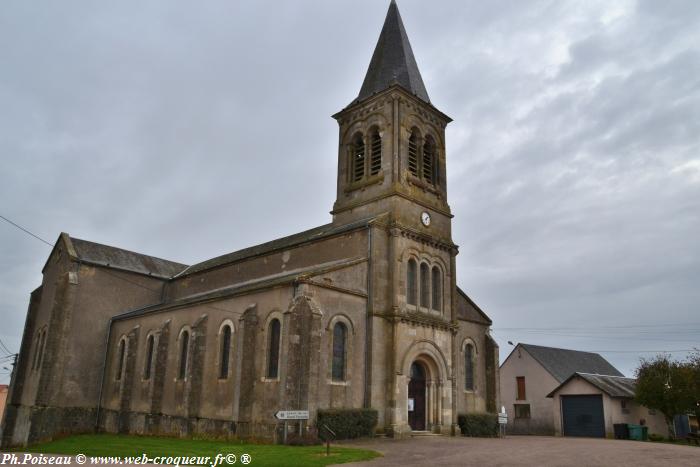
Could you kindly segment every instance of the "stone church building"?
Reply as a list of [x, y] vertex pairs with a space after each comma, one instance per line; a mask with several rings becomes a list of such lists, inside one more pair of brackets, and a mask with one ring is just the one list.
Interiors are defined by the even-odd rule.
[[358, 97], [334, 116], [339, 126], [337, 193], [330, 224], [188, 266], [61, 234], [44, 266], [42, 285], [32, 292], [18, 362], [13, 375], [3, 425], [2, 446], [21, 445], [63, 434], [95, 431], [186, 435], [199, 433], [273, 438], [280, 425], [273, 415], [279, 410], [309, 410], [311, 426], [318, 408], [372, 408], [378, 412], [378, 430], [400, 438], [416, 430], [455, 435], [458, 413], [495, 412], [498, 405], [498, 348], [490, 333], [491, 319], [458, 287], [455, 266], [458, 249], [451, 237], [452, 214], [447, 199], [445, 127], [452, 120], [430, 103], [396, 4], [392, 2]]

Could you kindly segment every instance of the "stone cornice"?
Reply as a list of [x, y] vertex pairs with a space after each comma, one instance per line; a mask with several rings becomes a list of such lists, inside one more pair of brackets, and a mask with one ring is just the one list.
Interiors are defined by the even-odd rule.
[[335, 215], [339, 214], [345, 211], [351, 210], [364, 205], [376, 202], [380, 200], [394, 196], [397, 196], [403, 198], [416, 204], [446, 216], [450, 218], [454, 217], [449, 208], [445, 203], [446, 208], [428, 203], [408, 194], [402, 192], [395, 187], [387, 189], [389, 191], [374, 197], [352, 203], [346, 204], [340, 207], [337, 202], [330, 214]]
[[389, 223], [376, 221], [371, 224], [374, 226], [380, 227], [386, 230], [390, 236], [400, 236], [411, 239], [418, 242], [429, 245], [435, 248], [450, 252], [453, 255], [457, 255], [459, 247], [450, 240], [438, 238], [416, 230], [410, 227], [395, 222]]
[[371, 315], [383, 318], [391, 322], [398, 323], [404, 323], [452, 332], [453, 333], [457, 332], [459, 325], [441, 316], [437, 316], [422, 312], [409, 310], [402, 308], [396, 311], [391, 310], [383, 312], [376, 312]]
[[341, 126], [348, 121], [353, 121], [379, 109], [379, 108], [392, 102], [398, 100], [405, 103], [412, 108], [422, 117], [443, 129], [452, 121], [452, 119], [432, 105], [414, 96], [400, 85], [396, 84], [377, 94], [361, 101], [355, 101], [342, 110], [332, 116]]

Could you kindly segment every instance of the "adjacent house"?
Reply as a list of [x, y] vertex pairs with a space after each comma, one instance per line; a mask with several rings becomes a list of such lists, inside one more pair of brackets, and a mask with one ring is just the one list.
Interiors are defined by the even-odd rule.
[[553, 400], [553, 418], [555, 434], [567, 436], [614, 437], [614, 424], [642, 424], [648, 426], [648, 433], [658, 434], [665, 437], [669, 436], [668, 426], [663, 415], [638, 404], [634, 400], [636, 380], [632, 378], [576, 372], [546, 396]]
[[600, 355], [595, 353], [525, 344], [517, 344], [500, 367], [500, 377], [501, 399], [508, 415], [507, 432], [515, 434], [535, 434], [550, 435], [555, 434], [555, 420], [554, 399], [547, 396], [576, 372], [623, 377], [621, 373]]

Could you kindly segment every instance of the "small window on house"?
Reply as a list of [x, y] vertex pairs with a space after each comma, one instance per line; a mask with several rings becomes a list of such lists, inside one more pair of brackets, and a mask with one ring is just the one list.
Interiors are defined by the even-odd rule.
[[267, 377], [270, 378], [278, 378], [280, 342], [280, 321], [277, 319], [273, 319], [270, 323], [268, 329], [268, 346], [269, 344], [268, 354]]
[[420, 267], [420, 297], [421, 307], [429, 308], [430, 304], [430, 277], [429, 268], [426, 263], [422, 263]]
[[220, 359], [219, 378], [224, 379], [228, 378], [229, 374], [230, 357], [231, 347], [231, 343], [232, 331], [231, 326], [225, 325], [222, 330], [220, 336]]
[[408, 166], [409, 172], [413, 175], [417, 177], [419, 175], [418, 154], [418, 136], [416, 131], [414, 129], [411, 134], [409, 138], [408, 145]]
[[432, 269], [432, 309], [440, 311], [441, 309], [441, 302], [442, 298], [441, 295], [442, 287], [441, 274], [440, 270], [436, 265]]
[[333, 332], [332, 366], [332, 377], [333, 381], [345, 381], [346, 343], [347, 337], [347, 329], [345, 324], [339, 322], [334, 325]]
[[370, 162], [370, 175], [372, 176], [376, 175], [381, 171], [382, 159], [382, 142], [381, 137], [377, 129], [374, 129], [371, 135], [371, 144], [370, 149], [371, 153]]
[[621, 408], [621, 412], [624, 414], [629, 414], [630, 412], [627, 406], [627, 400], [623, 399], [621, 399], [620, 402]]
[[517, 376], [519, 377], [516, 377], [517, 391], [517, 395], [516, 399], [519, 400], [526, 400], [526, 394], [525, 377], [521, 376]]
[[187, 374], [188, 361], [189, 347], [189, 331], [183, 331], [181, 335], [180, 344], [180, 356], [178, 376], [179, 379], [184, 380]]
[[417, 262], [413, 259], [408, 260], [407, 275], [407, 300], [408, 304], [417, 305]]
[[531, 418], [530, 408], [530, 404], [514, 404], [514, 408], [515, 416], [516, 419], [527, 419]]
[[464, 351], [465, 373], [465, 390], [472, 391], [474, 390], [474, 347], [470, 344], [466, 344]]
[[351, 146], [352, 168], [352, 181], [355, 182], [359, 181], [365, 176], [365, 147], [362, 135], [358, 133], [355, 137]]
[[432, 137], [428, 135], [425, 139], [423, 147], [423, 151], [422, 164], [423, 164], [422, 171], [423, 177], [427, 183], [434, 184], [434, 169], [435, 147]]
[[115, 378], [117, 381], [121, 380], [124, 367], [125, 359], [125, 340], [121, 339], [119, 343], [118, 351], [118, 355], [117, 370]]
[[154, 349], [154, 335], [149, 335], [147, 340], [145, 360], [144, 363], [144, 377], [143, 375], [144, 380], [149, 380], [151, 376], [151, 371], [153, 359]]

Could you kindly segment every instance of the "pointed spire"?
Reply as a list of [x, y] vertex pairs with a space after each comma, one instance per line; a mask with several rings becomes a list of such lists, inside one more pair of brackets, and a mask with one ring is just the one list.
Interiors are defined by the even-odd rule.
[[392, 0], [364, 81], [357, 100], [362, 100], [395, 84], [400, 85], [419, 98], [429, 103], [429, 98], [421, 76], [395, 0]]

